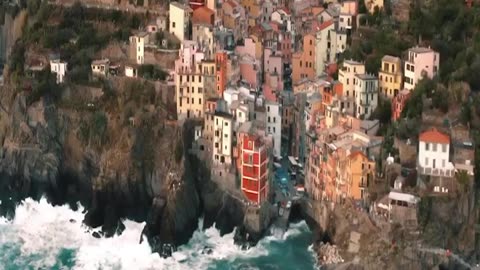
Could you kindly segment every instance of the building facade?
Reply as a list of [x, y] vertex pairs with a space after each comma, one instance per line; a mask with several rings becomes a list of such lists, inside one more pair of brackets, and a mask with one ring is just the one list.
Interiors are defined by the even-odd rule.
[[260, 204], [267, 200], [268, 190], [268, 160], [267, 147], [258, 135], [248, 133], [242, 135], [241, 148], [241, 188], [243, 193], [250, 202], [261, 205]]
[[405, 61], [404, 72], [404, 88], [409, 90], [413, 90], [417, 84], [423, 77], [432, 78], [437, 75], [439, 70], [440, 56], [438, 52], [436, 52], [429, 48], [419, 47], [415, 47], [408, 50], [407, 57]]
[[51, 72], [56, 74], [56, 83], [59, 84], [64, 82], [64, 80], [67, 70], [67, 63], [59, 60], [60, 59], [55, 59], [57, 60], [51, 60], [50, 62], [50, 66]]
[[418, 162], [418, 171], [421, 175], [442, 176], [452, 177], [454, 174], [453, 164], [450, 163], [450, 137], [447, 135], [435, 129], [431, 129], [420, 134], [419, 137]]
[[368, 74], [357, 74], [354, 79], [355, 83], [355, 114], [357, 118], [368, 119], [371, 115], [378, 105], [378, 81], [376, 77], [372, 75]]
[[390, 99], [394, 97], [399, 93], [402, 88], [402, 80], [403, 80], [401, 59], [397, 57], [387, 55], [382, 58], [381, 67], [379, 74], [379, 93]]

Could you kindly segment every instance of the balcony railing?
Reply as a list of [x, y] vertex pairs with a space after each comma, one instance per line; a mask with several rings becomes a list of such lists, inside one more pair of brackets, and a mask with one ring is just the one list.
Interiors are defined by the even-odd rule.
[[425, 175], [435, 176], [452, 177], [455, 175], [455, 171], [454, 169], [438, 168], [433, 168], [423, 167], [419, 165], [417, 165], [417, 169], [420, 174]]

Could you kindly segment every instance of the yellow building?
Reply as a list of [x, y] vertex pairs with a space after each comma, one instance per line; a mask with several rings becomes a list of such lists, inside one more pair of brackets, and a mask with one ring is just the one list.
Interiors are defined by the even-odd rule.
[[379, 72], [379, 78], [378, 76], [379, 84], [379, 92], [388, 98], [392, 98], [396, 96], [402, 88], [402, 68], [401, 59], [393, 56], [385, 55], [382, 59], [381, 68]]
[[349, 157], [349, 166], [347, 166], [347, 173], [349, 180], [349, 197], [355, 200], [362, 200], [366, 198], [368, 191], [367, 189], [369, 184], [373, 179], [374, 174], [375, 170], [375, 162], [368, 159], [366, 155], [361, 152], [353, 152]]
[[256, 20], [261, 14], [261, 10], [260, 1], [256, 0], [241, 0], [241, 4], [245, 10], [248, 15], [248, 23], [249, 27], [254, 27], [256, 24]]

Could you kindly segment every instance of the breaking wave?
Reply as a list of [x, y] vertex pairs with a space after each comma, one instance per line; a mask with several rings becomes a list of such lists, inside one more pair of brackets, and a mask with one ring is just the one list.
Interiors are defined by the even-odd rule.
[[[91, 234], [95, 231], [83, 225], [82, 221], [84, 216], [82, 206], [75, 212], [67, 206], [53, 206], [44, 199], [37, 201], [26, 199], [17, 207], [15, 216], [13, 220], [8, 220], [0, 217], [0, 269], [83, 269], [137, 269], [141, 270], [154, 269], [190, 270], [195, 269], [224, 269], [219, 264], [237, 261], [251, 261], [252, 259], [269, 256], [271, 243], [283, 242], [285, 238], [289, 238], [297, 236], [308, 230], [304, 222], [293, 225], [281, 239], [271, 236], [264, 238], [254, 247], [244, 251], [233, 243], [234, 232], [221, 236], [218, 230], [213, 227], [203, 230], [199, 227], [187, 244], [180, 247], [171, 258], [161, 258], [156, 254], [152, 254], [147, 240], [140, 243], [140, 236], [145, 224], [124, 220], [125, 229], [123, 233], [110, 238], [96, 238]], [[253, 264], [247, 268], [239, 269], [257, 269]], [[200, 219], [199, 226], [203, 223]]]

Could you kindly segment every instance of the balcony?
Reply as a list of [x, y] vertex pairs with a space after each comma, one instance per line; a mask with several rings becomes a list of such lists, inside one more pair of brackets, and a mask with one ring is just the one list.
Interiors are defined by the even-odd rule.
[[453, 169], [441, 168], [433, 168], [423, 167], [419, 165], [417, 165], [417, 169], [420, 175], [427, 175], [441, 177], [454, 177], [455, 173], [455, 170]]

